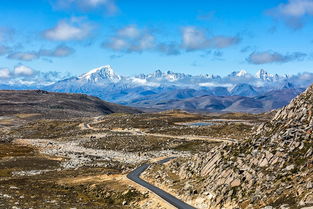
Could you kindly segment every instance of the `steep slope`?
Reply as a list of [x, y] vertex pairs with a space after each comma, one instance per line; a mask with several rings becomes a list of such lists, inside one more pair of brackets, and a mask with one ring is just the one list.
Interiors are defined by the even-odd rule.
[[247, 84], [238, 84], [231, 90], [230, 94], [234, 96], [256, 96], [258, 94], [256, 90], [251, 85]]
[[76, 94], [54, 93], [38, 90], [22, 91], [6, 90], [2, 90], [0, 93], [0, 116], [12, 115], [17, 114], [32, 114], [41, 115], [38, 117], [51, 118], [64, 118], [81, 117], [94, 116], [113, 113], [119, 112], [132, 113], [139, 113], [140, 111], [134, 108], [132, 108], [103, 101], [96, 97], [84, 95], [85, 94]]
[[[293, 100], [290, 104], [278, 111], [271, 121], [263, 124], [256, 128], [254, 136], [236, 144], [225, 144], [217, 148], [206, 154], [197, 155], [190, 159], [177, 160], [153, 173], [149, 174], [152, 178], [157, 178], [159, 183], [164, 183], [180, 195], [180, 197], [192, 203], [199, 208], [261, 208], [268, 206], [267, 208], [288, 208], [292, 209], [309, 207], [313, 206], [313, 85], [302, 94]], [[179, 185], [186, 185], [180, 188]], [[174, 175], [176, 179], [171, 179]]]
[[108, 82], [108, 83], [112, 82], [113, 83], [119, 82], [121, 79], [121, 77], [115, 73], [111, 67], [112, 66], [106, 65], [108, 66], [103, 66], [92, 70], [78, 77], [82, 82], [88, 82], [102, 84], [103, 86], [103, 84]]

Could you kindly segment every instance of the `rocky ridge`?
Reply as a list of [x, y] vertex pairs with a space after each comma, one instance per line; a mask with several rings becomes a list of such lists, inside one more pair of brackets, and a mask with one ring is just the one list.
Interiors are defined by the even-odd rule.
[[148, 170], [144, 177], [154, 180], [156, 184], [161, 184], [167, 187], [181, 198], [199, 208], [304, 208], [313, 206], [313, 91], [313, 85], [296, 98], [287, 106], [279, 110], [272, 120], [256, 127], [254, 136], [236, 144], [224, 144], [214, 149], [209, 153], [195, 155], [190, 159], [178, 159], [166, 166], [155, 165]]

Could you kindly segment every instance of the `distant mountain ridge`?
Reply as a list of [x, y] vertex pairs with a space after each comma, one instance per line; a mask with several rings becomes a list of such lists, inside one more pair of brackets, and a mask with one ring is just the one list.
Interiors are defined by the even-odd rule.
[[[199, 75], [193, 75], [181, 73], [176, 73], [171, 71], [163, 72], [160, 70], [147, 74], [141, 74], [133, 76], [123, 76], [116, 74], [110, 65], [105, 65], [78, 76], [59, 81], [47, 86], [20, 86], [0, 85], [0, 89], [29, 89], [40, 88], [49, 91], [69, 93], [83, 93], [98, 97], [111, 102], [138, 107], [151, 108], [151, 107], [164, 109], [181, 108], [186, 110], [195, 111], [200, 110], [205, 112], [205, 108], [200, 108], [195, 100], [201, 97], [214, 97], [218, 100], [223, 100], [223, 97], [236, 96], [243, 97], [247, 97], [248, 101], [257, 100], [249, 104], [259, 104], [260, 109], [254, 107], [252, 112], [259, 112], [271, 110], [275, 108], [284, 106], [295, 96], [301, 92], [313, 82], [313, 73], [309, 73], [290, 76], [285, 75], [271, 74], [262, 69], [253, 75], [244, 70], [235, 71], [226, 76], [222, 76], [209, 74]], [[271, 103], [276, 105], [270, 105], [261, 102], [259, 98], [268, 97], [274, 94], [278, 97], [272, 97]], [[218, 108], [208, 108], [207, 111], [228, 111], [229, 108], [218, 107], [218, 104], [210, 104]], [[194, 105], [188, 105], [184, 104], [187, 100]], [[231, 111], [236, 111], [236, 108], [232, 108]], [[245, 111], [244, 108], [238, 108], [242, 111]], [[283, 94], [276, 94], [280, 92]]]
[[[92, 84], [101, 85], [110, 85], [114, 84], [120, 86], [141, 86], [160, 87], [173, 86], [186, 88], [187, 87], [195, 89], [203, 87], [224, 87], [233, 88], [238, 84], [249, 84], [261, 88], [279, 88], [279, 84], [282, 85], [288, 82], [293, 83], [297, 76], [280, 75], [276, 74], [274, 75], [267, 72], [263, 69], [259, 70], [255, 75], [253, 75], [244, 70], [235, 71], [226, 76], [222, 77], [218, 75], [207, 74], [199, 75], [193, 75], [181, 73], [176, 73], [171, 71], [163, 72], [160, 70], [156, 70], [155, 72], [147, 74], [141, 74], [133, 76], [120, 76], [115, 73], [110, 65], [106, 65], [92, 70], [79, 76], [59, 81], [51, 85], [52, 87], [60, 83], [79, 82], [80, 85]], [[313, 72], [311, 78], [307, 80], [303, 84], [295, 83], [296, 87], [304, 88], [311, 84], [313, 77]]]

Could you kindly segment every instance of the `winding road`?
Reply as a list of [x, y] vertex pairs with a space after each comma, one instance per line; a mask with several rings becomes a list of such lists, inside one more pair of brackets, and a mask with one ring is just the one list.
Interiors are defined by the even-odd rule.
[[[143, 164], [143, 165], [137, 168], [131, 172], [127, 175], [127, 178], [148, 189], [153, 192], [160, 197], [175, 207], [179, 208], [180, 209], [195, 209], [195, 208], [182, 201], [178, 199], [172, 195], [153, 185], [145, 181], [140, 178], [141, 173], [142, 173], [151, 165], [149, 164]], [[167, 158], [160, 161], [157, 162], [161, 164], [168, 162], [176, 157], [169, 157], [171, 158]]]

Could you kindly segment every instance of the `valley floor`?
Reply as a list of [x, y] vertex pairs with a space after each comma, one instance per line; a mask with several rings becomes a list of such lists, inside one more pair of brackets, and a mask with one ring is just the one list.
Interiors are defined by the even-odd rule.
[[[161, 113], [147, 114], [114, 114], [89, 118], [57, 119], [47, 119], [35, 117], [31, 114], [23, 115], [7, 115], [0, 118], [1, 135], [0, 152], [0, 208], [139, 208], [168, 208], [172, 207], [157, 196], [126, 178], [127, 174], [136, 167], [146, 162], [153, 162], [166, 157], [189, 158], [196, 154], [207, 153], [213, 148], [222, 143], [237, 143], [249, 136], [253, 125], [260, 123], [268, 119], [268, 115], [230, 114], [218, 115], [210, 114], [206, 115], [192, 114], [176, 111], [170, 111]], [[210, 125], [187, 125], [196, 122], [206, 122]]]

